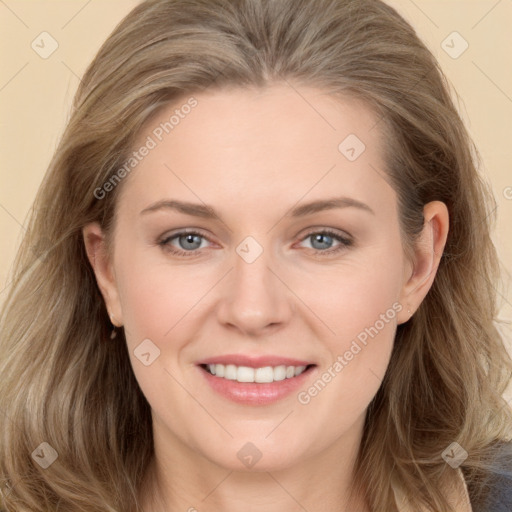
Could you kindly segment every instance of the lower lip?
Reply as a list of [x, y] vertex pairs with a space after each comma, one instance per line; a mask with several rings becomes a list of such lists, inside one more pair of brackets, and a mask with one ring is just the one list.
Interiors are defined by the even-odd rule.
[[241, 383], [237, 381], [214, 376], [201, 366], [198, 367], [212, 389], [221, 395], [237, 403], [249, 405], [268, 405], [286, 397], [303, 386], [316, 367], [314, 366], [309, 367], [302, 373], [298, 376], [270, 383]]

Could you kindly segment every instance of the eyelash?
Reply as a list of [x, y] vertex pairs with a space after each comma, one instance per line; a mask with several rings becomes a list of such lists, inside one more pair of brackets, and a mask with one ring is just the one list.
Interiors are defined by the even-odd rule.
[[[316, 256], [331, 255], [339, 252], [353, 245], [353, 240], [349, 238], [345, 237], [334, 231], [329, 229], [322, 229], [309, 232], [301, 239], [301, 243], [312, 236], [317, 234], [326, 235], [340, 242], [339, 245], [329, 249], [323, 250], [313, 249], [313, 254]], [[158, 245], [173, 255], [178, 256], [193, 257], [198, 255], [198, 250], [185, 251], [174, 247], [170, 245], [171, 241], [182, 236], [191, 235], [196, 235], [211, 242], [208, 238], [197, 231], [190, 230], [184, 230], [167, 237], [166, 237], [158, 242]]]

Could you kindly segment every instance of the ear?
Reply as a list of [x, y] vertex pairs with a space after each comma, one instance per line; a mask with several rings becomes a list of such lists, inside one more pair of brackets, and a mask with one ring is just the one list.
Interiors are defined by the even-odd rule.
[[106, 307], [112, 322], [115, 326], [120, 327], [123, 323], [121, 305], [112, 262], [107, 252], [105, 236], [99, 224], [95, 222], [86, 225], [82, 230], [87, 257], [93, 269], [97, 283], [104, 299]]
[[449, 229], [449, 214], [446, 205], [439, 201], [432, 201], [424, 206], [423, 214], [424, 218], [424, 225], [419, 237], [415, 244], [413, 257], [413, 261], [408, 264], [403, 287], [401, 291], [400, 299], [403, 309], [398, 317], [398, 323], [404, 323], [412, 316], [427, 294], [433, 283], [444, 250]]

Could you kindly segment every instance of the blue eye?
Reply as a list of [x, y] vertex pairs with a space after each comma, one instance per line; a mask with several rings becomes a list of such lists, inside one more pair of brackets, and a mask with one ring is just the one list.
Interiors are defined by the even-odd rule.
[[[334, 231], [328, 230], [320, 230], [322, 231], [312, 232], [305, 237], [302, 241], [310, 240], [311, 247], [315, 252], [317, 254], [332, 254], [351, 246], [354, 242], [350, 239], [342, 236]], [[338, 245], [335, 245], [336, 241]]]
[[[197, 250], [204, 247], [202, 243], [207, 240], [204, 236], [196, 232], [181, 232], [165, 238], [159, 242], [159, 245], [173, 254], [185, 256], [194, 256]], [[178, 241], [178, 247], [173, 242]]]

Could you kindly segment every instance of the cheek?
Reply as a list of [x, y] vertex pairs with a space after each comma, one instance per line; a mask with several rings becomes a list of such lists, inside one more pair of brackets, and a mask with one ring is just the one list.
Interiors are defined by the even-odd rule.
[[316, 332], [326, 352], [313, 387], [304, 390], [297, 396], [299, 403], [315, 409], [315, 414], [329, 416], [333, 411], [328, 409], [334, 403], [343, 405], [344, 414], [335, 421], [337, 428], [345, 421], [362, 413], [376, 393], [388, 366], [394, 342], [398, 314], [404, 307], [399, 301], [402, 280], [401, 254], [390, 249], [383, 248], [374, 252], [371, 257], [355, 260], [327, 272], [329, 279], [320, 280], [321, 276], [318, 272], [299, 293], [310, 298], [308, 305], [322, 321], [323, 326]]
[[396, 318], [401, 306], [388, 291], [384, 294], [380, 288], [371, 286], [363, 290], [360, 286], [355, 288], [357, 295], [349, 293], [347, 297], [339, 298], [338, 307], [332, 309], [331, 325], [336, 334], [323, 337], [322, 342], [327, 351], [316, 376], [307, 386], [299, 391], [296, 398], [300, 408], [298, 412], [304, 423], [305, 430], [311, 433], [317, 432], [321, 444], [326, 446], [342, 432], [348, 431], [357, 419], [363, 417], [366, 410], [378, 391], [389, 364], [396, 331]]
[[180, 424], [187, 421], [178, 412], [187, 410], [190, 398], [180, 385], [184, 380], [183, 368], [179, 364], [180, 355], [189, 342], [196, 327], [195, 316], [201, 308], [200, 300], [209, 288], [209, 283], [202, 281], [200, 276], [194, 275], [184, 266], [175, 268], [160, 262], [156, 264], [151, 259], [146, 251], [133, 251], [124, 258], [119, 258], [118, 265], [120, 279], [118, 285], [123, 314], [123, 319], [127, 345], [134, 374], [142, 391], [153, 409], [165, 415], [171, 405], [176, 413], [171, 417], [166, 417], [166, 424], [178, 431]]
[[383, 247], [359, 258], [359, 257], [350, 258], [336, 266], [317, 267], [314, 271], [307, 272], [307, 279], [296, 277], [294, 287], [300, 297], [304, 297], [307, 305], [318, 317], [334, 336], [333, 341], [334, 345], [343, 348], [346, 342], [354, 338], [366, 328], [378, 323], [378, 327], [382, 328], [380, 320], [382, 315], [387, 315], [387, 320], [396, 320], [396, 314], [401, 308], [398, 302], [402, 285], [402, 259], [398, 252]]
[[153, 338], [157, 340], [165, 340], [171, 336], [175, 328], [201, 300], [204, 295], [215, 281], [214, 272], [199, 269], [189, 265], [175, 266], [168, 265], [162, 257], [155, 261], [154, 254], [158, 249], [151, 248], [143, 250], [133, 251], [125, 257], [118, 259], [117, 266], [121, 278], [118, 285], [125, 329], [128, 339], [133, 343], [146, 338]]

